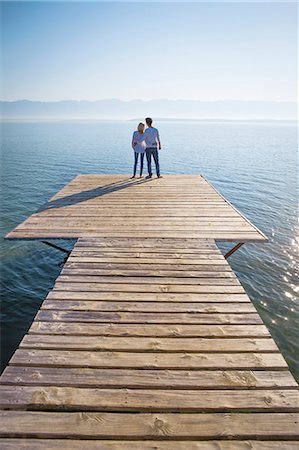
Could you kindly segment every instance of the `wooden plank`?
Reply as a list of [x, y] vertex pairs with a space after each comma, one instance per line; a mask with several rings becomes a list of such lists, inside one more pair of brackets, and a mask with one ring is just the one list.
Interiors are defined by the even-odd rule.
[[68, 200], [75, 198], [78, 200], [90, 199], [90, 198], [98, 200], [100, 202], [106, 202], [112, 199], [117, 202], [120, 197], [124, 196], [128, 201], [133, 201], [134, 199], [138, 202], [142, 202], [144, 197], [151, 197], [151, 201], [162, 201], [169, 202], [171, 196], [177, 193], [179, 198], [178, 201], [186, 194], [186, 196], [200, 196], [200, 202], [207, 200], [213, 200], [224, 203], [224, 200], [211, 189], [211, 190], [196, 188], [194, 186], [182, 188], [179, 185], [177, 189], [162, 187], [156, 190], [151, 190], [151, 191], [143, 189], [141, 185], [135, 188], [128, 190], [121, 192], [112, 192], [107, 195], [101, 195], [101, 192], [97, 196], [90, 193], [90, 191], [76, 190], [72, 189], [67, 192], [59, 193], [54, 196], [49, 203], [54, 204], [58, 203], [59, 201]]
[[186, 249], [168, 248], [164, 249], [163, 247], [159, 248], [139, 248], [135, 247], [131, 248], [103, 247], [98, 247], [94, 245], [86, 246], [79, 246], [76, 244], [70, 257], [85, 257], [94, 256], [113, 259], [116, 258], [132, 258], [130, 259], [139, 258], [150, 259], [152, 258], [170, 261], [173, 260], [174, 263], [186, 260], [196, 264], [196, 261], [207, 261], [212, 260], [226, 262], [223, 256], [218, 249], [207, 247], [202, 248], [204, 249]]
[[[101, 271], [106, 271], [117, 270], [121, 273], [125, 270], [138, 273], [143, 273], [143, 271], [147, 271], [151, 273], [162, 273], [163, 276], [168, 277], [182, 276], [185, 272], [185, 277], [206, 277], [212, 274], [219, 277], [226, 277], [231, 278], [235, 277], [232, 273], [231, 268], [221, 260], [216, 264], [210, 263], [208, 265], [206, 260], [204, 264], [160, 264], [159, 261], [154, 259], [150, 262], [143, 264], [138, 262], [139, 258], [135, 258], [135, 263], [125, 262], [90, 262], [90, 258], [87, 258], [87, 261], [83, 261], [79, 258], [76, 259], [72, 258], [69, 262], [64, 265], [64, 273], [68, 271], [74, 273], [75, 275], [79, 274], [83, 271], [87, 273], [91, 272], [97, 274], [101, 274]], [[81, 272], [76, 273], [77, 269]], [[154, 277], [158, 275], [150, 275]], [[218, 264], [221, 261], [223, 264]], [[222, 274], [226, 271], [225, 275]]]
[[88, 198], [104, 201], [108, 198], [114, 197], [118, 198], [124, 196], [127, 198], [134, 197], [139, 200], [145, 196], [151, 196], [154, 198], [160, 194], [162, 199], [168, 200], [168, 195], [173, 195], [177, 192], [180, 197], [184, 195], [184, 193], [191, 196], [201, 195], [201, 199], [208, 198], [216, 199], [218, 201], [224, 201], [219, 194], [210, 186], [206, 183], [201, 185], [199, 183], [191, 185], [183, 185], [183, 183], [179, 181], [176, 187], [164, 185], [157, 186], [149, 189], [141, 183], [135, 186], [126, 187], [123, 189], [105, 190], [100, 188], [96, 189], [92, 186], [88, 186], [81, 183], [75, 187], [73, 186], [67, 185], [60, 191], [53, 196], [49, 201], [51, 204], [64, 199], [69, 201]]
[[[162, 208], [169, 210], [181, 208], [188, 211], [188, 209], [195, 208], [200, 208], [206, 210], [211, 210], [213, 213], [219, 210], [224, 210], [229, 212], [229, 209], [224, 202], [219, 202], [211, 200], [194, 200], [192, 201], [187, 199], [183, 200], [176, 199], [175, 197], [167, 202], [158, 200], [154, 201], [149, 198], [138, 202], [135, 197], [131, 202], [125, 199], [120, 199], [117, 201], [110, 199], [106, 203], [102, 202], [97, 203], [89, 201], [85, 201], [80, 204], [76, 210], [79, 211], [84, 207], [96, 208], [100, 207], [104, 209], [103, 213], [104, 217], [106, 212], [109, 214], [108, 208], [124, 211], [125, 208], [132, 208], [137, 214], [131, 221], [141, 220], [142, 216], [138, 213], [137, 209], [145, 210], [148, 208], [158, 210]], [[53, 209], [58, 209], [58, 205], [53, 206], [48, 210], [44, 208], [42, 216], [37, 213], [32, 217], [29, 218], [34, 222], [38, 222], [38, 219], [43, 220], [50, 216], [46, 211], [53, 213]], [[237, 215], [233, 215], [232, 217], [238, 218], [238, 224], [249, 225], [245, 220], [240, 220]], [[67, 206], [62, 204], [60, 208], [68, 208]], [[100, 220], [100, 217], [95, 217], [95, 220]]]
[[[185, 198], [191, 202], [208, 203], [211, 204], [221, 205], [228, 207], [227, 203], [218, 196], [218, 198], [211, 194], [211, 197], [207, 199], [207, 202], [204, 202], [202, 195], [206, 195], [206, 192], [198, 192], [194, 188], [194, 192], [179, 192], [171, 191], [143, 192], [140, 188], [129, 193], [129, 191], [117, 192], [109, 192], [109, 199], [113, 199], [119, 203], [123, 199], [133, 204], [136, 197], [145, 203], [148, 201], [163, 200], [171, 203], [172, 199], [183, 202]], [[83, 202], [89, 204], [95, 204], [99, 205], [102, 204], [102, 200], [101, 195], [97, 195], [93, 192], [92, 194], [88, 193], [82, 193], [66, 195], [56, 198], [50, 201], [47, 206], [51, 207], [60, 206]]]
[[22, 386], [0, 385], [0, 409], [7, 409], [54, 410], [81, 411], [125, 411], [148, 412], [216, 412], [234, 411], [255, 412], [292, 412], [299, 411], [299, 398], [297, 389], [281, 390], [217, 390], [178, 390], [114, 389], [86, 388], [50, 386]]
[[183, 184], [182, 181], [178, 182], [176, 187], [167, 183], [149, 187], [141, 179], [141, 182], [134, 185], [128, 186], [127, 184], [120, 186], [121, 189], [116, 188], [108, 189], [95, 186], [91, 186], [93, 185], [80, 182], [76, 186], [68, 184], [51, 198], [51, 202], [60, 197], [67, 198], [87, 197], [98, 198], [99, 200], [107, 198], [107, 194], [122, 195], [134, 195], [137, 191], [141, 195], [156, 195], [160, 193], [163, 195], [164, 193], [169, 194], [177, 192], [182, 195], [185, 193], [196, 195], [196, 193], [200, 193], [203, 195], [213, 196], [217, 198], [221, 198], [208, 183], [200, 183], [188, 185]]
[[[119, 258], [106, 258], [106, 259], [87, 257], [77, 257], [69, 257], [67, 262], [64, 266], [64, 270], [70, 269], [113, 270], [146, 270], [165, 271], [198, 272], [231, 272], [231, 268], [221, 259], [215, 260], [201, 260], [198, 265], [198, 260], [195, 260], [192, 264], [192, 260], [185, 261], [185, 264], [179, 263], [171, 263], [167, 260], [151, 258], [144, 259], [136, 258], [129, 258], [125, 259]], [[169, 275], [165, 274], [163, 275], [167, 276]]]
[[127, 337], [108, 337], [82, 336], [29, 335], [25, 336], [20, 344], [20, 348], [38, 348], [42, 349], [79, 350], [130, 351], [140, 352], [151, 351], [180, 352], [204, 353], [206, 352], [217, 353], [227, 352], [231, 353], [238, 352], [278, 352], [278, 349], [272, 338], [265, 339], [233, 338], [223, 338], [219, 339], [215, 338], [169, 338]]
[[[99, 188], [95, 189], [91, 187], [91, 189], [85, 188], [83, 184], [79, 184], [77, 188], [65, 186], [62, 190], [57, 193], [50, 199], [48, 203], [55, 204], [64, 200], [70, 203], [86, 199], [93, 199], [99, 202], [108, 198], [119, 198], [123, 197], [130, 198], [136, 198], [141, 199], [150, 195], [153, 198], [158, 197], [160, 193], [162, 199], [168, 200], [169, 196], [176, 194], [176, 188], [165, 185], [151, 189], [145, 188], [141, 183], [138, 185], [129, 187], [126, 185], [120, 189], [103, 189]], [[177, 191], [179, 197], [183, 197], [184, 193], [188, 196], [202, 196], [202, 198], [214, 198], [220, 201], [222, 200], [221, 196], [215, 192], [212, 187], [209, 187], [208, 184], [204, 185], [183, 186], [182, 182], [178, 182]]]
[[206, 275], [203, 272], [202, 277], [197, 276], [185, 277], [182, 278], [178, 277], [163, 277], [163, 279], [157, 276], [129, 276], [115, 275], [111, 276], [85, 275], [84, 276], [78, 275], [71, 271], [72, 275], [67, 275], [61, 274], [57, 280], [61, 283], [65, 283], [69, 282], [74, 283], [96, 283], [100, 284], [111, 283], [115, 284], [119, 283], [124, 284], [128, 283], [131, 284], [159, 284], [162, 280], [163, 285], [212, 285], [239, 286], [240, 284], [236, 277], [231, 272], [229, 278], [226, 272], [222, 278], [218, 277], [218, 272], [213, 272]]
[[[140, 185], [122, 191], [120, 190], [112, 193], [116, 196], [121, 195], [130, 196], [134, 196], [137, 192], [141, 197], [149, 195], [158, 196], [156, 195], [161, 194], [161, 201], [163, 198], [166, 202], [168, 198], [168, 194], [172, 194], [176, 192], [181, 196], [185, 193], [189, 195], [201, 194], [201, 200], [208, 198], [215, 199], [218, 201], [223, 201], [213, 189], [205, 186], [185, 186], [185, 187], [178, 185], [177, 188], [162, 186], [149, 190]], [[77, 198], [96, 198], [101, 202], [109, 199], [110, 195], [101, 195], [100, 191], [95, 192], [91, 190], [83, 190], [81, 185], [76, 188], [72, 187], [67, 190], [67, 186], [61, 191], [56, 194], [52, 198], [49, 203], [56, 203], [57, 200], [74, 198], [75, 195], [77, 200]], [[135, 195], [136, 200], [140, 200], [139, 195]], [[97, 194], [99, 195], [92, 195]]]
[[[120, 201], [125, 198], [125, 199], [134, 203], [137, 194], [139, 200], [143, 200], [145, 205], [146, 201], [159, 200], [163, 200], [169, 202], [173, 199], [183, 202], [186, 198], [187, 200], [202, 203], [202, 193], [195, 190], [192, 192], [176, 192], [174, 189], [172, 192], [168, 191], [154, 192], [142, 192], [139, 188], [129, 193], [128, 191], [118, 192], [109, 192], [109, 198]], [[94, 193], [88, 193], [84, 194], [81, 193], [77, 194], [65, 195], [50, 201], [48, 206], [54, 207], [58, 205], [72, 204], [73, 199], [75, 203], [81, 202], [93, 204], [101, 204], [101, 196]], [[228, 207], [227, 203], [219, 197], [213, 197], [208, 203], [213, 204], [215, 199], [217, 204]]]
[[[84, 220], [88, 220], [86, 213], [94, 211], [94, 208], [90, 207], [90, 208], [85, 207], [80, 210], [71, 210], [67, 207], [63, 207], [61, 212], [60, 208], [47, 210], [42, 211], [38, 213], [33, 213], [30, 217], [33, 222], [37, 221], [41, 218], [45, 219], [52, 217], [63, 218], [65, 213], [72, 217]], [[205, 224], [213, 223], [216, 224], [241, 224], [245, 222], [241, 219], [236, 214], [231, 217], [215, 216], [211, 217], [205, 216], [201, 216], [200, 223]], [[181, 218], [180, 216], [169, 218], [171, 217], [157, 217], [155, 216], [151, 218], [151, 223], [159, 223], [163, 224], [174, 223], [179, 224], [183, 223], [198, 224], [198, 219], [193, 216]], [[128, 223], [132, 224], [141, 223], [145, 224], [143, 216], [136, 215], [128, 218]], [[96, 217], [94, 218], [102, 223], [111, 224], [111, 218], [103, 215], [102, 217]], [[123, 224], [122, 219], [115, 217], [112, 222]], [[116, 210], [112, 206], [111, 210]], [[78, 211], [78, 214], [75, 212]]]
[[66, 300], [45, 300], [42, 305], [41, 309], [52, 310], [86, 311], [140, 312], [165, 313], [177, 312], [186, 313], [256, 313], [254, 306], [250, 303], [204, 303], [168, 302], [163, 302], [159, 303], [155, 302], [134, 302], [92, 301], [76, 300], [78, 301]]
[[[231, 212], [229, 208], [222, 206], [217, 207], [206, 204], [191, 204], [190, 202], [188, 207], [181, 207], [177, 204], [170, 207], [163, 205], [151, 205], [146, 202], [147, 207], [139, 205], [124, 205], [117, 207], [91, 204], [83, 203], [75, 207], [65, 206], [47, 209], [37, 212], [38, 216], [34, 216], [34, 218], [38, 217], [48, 219], [52, 217], [57, 218], [63, 214], [68, 213], [69, 220], [75, 220], [76, 217], [83, 217], [90, 216], [98, 218], [100, 215], [107, 220], [111, 217], [116, 217], [120, 218], [127, 217], [134, 221], [136, 217], [145, 218], [149, 221], [152, 216], [164, 218], [165, 222], [168, 218], [169, 222], [173, 216], [178, 221], [183, 221], [186, 217], [190, 222], [195, 221], [199, 224], [201, 223], [201, 218], [205, 218], [205, 222], [219, 223], [221, 217], [226, 218], [225, 223], [230, 222], [230, 219], [236, 219], [240, 216], [235, 212]], [[214, 217], [218, 218], [216, 222], [212, 222]]]
[[283, 369], [287, 369], [287, 365], [283, 357], [278, 353], [234, 353], [230, 354], [222, 353], [213, 354], [205, 353], [174, 353], [144, 352], [146, 353], [136, 352], [72, 351], [31, 349], [17, 349], [10, 362], [10, 365], [33, 366], [43, 367], [43, 366], [78, 367], [111, 368], [115, 368], [178, 369], [192, 370], [193, 369], [212, 369], [259, 370], [267, 368], [268, 370]]
[[190, 371], [182, 370], [173, 370], [103, 369], [56, 367], [30, 367], [8, 366], [1, 377], [1, 384], [39, 385], [70, 386], [84, 387], [121, 388], [127, 387], [132, 389], [136, 388], [157, 389], [246, 389], [285, 389], [296, 388], [297, 384], [291, 374], [285, 370], [280, 371], [258, 370], [194, 370]]
[[[127, 253], [131, 253], [130, 256], [134, 257], [138, 254], [144, 254], [144, 257], [155, 257], [155, 254], [159, 258], [164, 258], [166, 253], [168, 258], [196, 258], [200, 259], [211, 258], [218, 258], [223, 256], [218, 248], [214, 246], [205, 245], [202, 247], [198, 247], [199, 243], [195, 240], [193, 249], [192, 247], [181, 248], [181, 244], [176, 244], [174, 240], [172, 246], [164, 246], [163, 242], [158, 246], [150, 246], [148, 247], [142, 246], [141, 242], [136, 242], [135, 246], [122, 247], [117, 245], [113, 246], [102, 245], [98, 245], [92, 242], [88, 242], [88, 238], [78, 239], [78, 240], [74, 248], [74, 253], [78, 253], [84, 256], [83, 252], [88, 254], [93, 253], [108, 254], [114, 257], [118, 254], [123, 257]], [[78, 245], [80, 241], [81, 245]]]
[[[81, 229], [91, 230], [95, 230], [102, 233], [111, 231], [111, 227], [115, 233], [116, 232], [122, 232], [126, 230], [130, 231], [135, 230], [137, 234], [142, 232], [161, 231], [161, 233], [167, 231], [171, 232], [180, 231], [184, 228], [186, 232], [195, 232], [197, 231], [202, 233], [209, 232], [216, 232], [214, 233], [226, 232], [230, 233], [235, 232], [243, 232], [241, 233], [251, 232], [250, 226], [246, 224], [229, 224], [225, 225], [219, 223], [215, 224], [182, 223], [180, 224], [173, 223], [165, 224], [154, 223], [150, 224], [131, 224], [124, 222], [118, 224], [114, 224], [112, 228], [109, 224], [104, 224], [100, 221], [99, 221], [81, 220], [77, 218], [73, 220], [68, 220], [67, 226], [71, 227], [72, 231], [83, 230]], [[58, 229], [65, 229], [65, 218], [59, 221], [57, 219], [51, 223], [48, 218], [44, 221], [32, 222], [31, 220], [23, 224], [17, 225], [16, 230], [20, 231], [24, 229], [35, 231], [39, 229], [46, 229], [50, 231]]]
[[[117, 232], [113, 231], [105, 232], [99, 232], [95, 229], [91, 229], [87, 231], [83, 228], [80, 230], [73, 231], [68, 228], [64, 229], [59, 229], [51, 231], [46, 229], [39, 229], [35, 231], [25, 229], [23, 230], [16, 230], [7, 234], [6, 238], [12, 239], [14, 238], [21, 239], [52, 239], [57, 238], [74, 239], [82, 236], [82, 238], [91, 236], [96, 237], [111, 237], [128, 238], [136, 236], [135, 230], [127, 231], [126, 230]], [[212, 238], [216, 240], [229, 242], [232, 241], [249, 242], [247, 241], [255, 242], [264, 241], [264, 238], [259, 236], [254, 232], [186, 232], [185, 230], [179, 231], [158, 231], [141, 231], [136, 234], [141, 238], [149, 238], [154, 236], [165, 237], [180, 238], [187, 235], [190, 238], [202, 238], [200, 239]]]
[[163, 283], [167, 283], [169, 279], [178, 283], [182, 282], [182, 279], [187, 280], [186, 284], [192, 284], [191, 279], [207, 279], [211, 278], [219, 280], [230, 279], [236, 280], [235, 275], [230, 271], [222, 271], [218, 270], [216, 271], [211, 268], [208, 270], [198, 270], [194, 271], [184, 270], [167, 270], [163, 269], [158, 270], [149, 268], [143, 269], [139, 268], [135, 269], [130, 269], [108, 268], [104, 269], [77, 267], [76, 268], [67, 266], [61, 271], [60, 279], [67, 279], [71, 276], [74, 279], [83, 276], [86, 281], [90, 280], [99, 279], [104, 281], [108, 280], [108, 277], [113, 277], [113, 280], [122, 280], [126, 277], [130, 277], [130, 281], [137, 277], [148, 278], [163, 277]]
[[190, 285], [186, 284], [182, 285], [162, 284], [145, 284], [113, 283], [79, 282], [77, 278], [75, 282], [71, 280], [66, 280], [62, 283], [60, 277], [55, 285], [56, 291], [79, 291], [90, 292], [94, 291], [99, 292], [124, 292], [131, 293], [135, 292], [144, 293], [182, 293], [186, 294], [191, 293], [195, 294], [199, 293], [210, 294], [208, 293], [235, 294], [244, 293], [244, 289], [241, 285], [225, 284], [227, 285], [204, 284]]
[[218, 440], [202, 441], [177, 441], [169, 440], [166, 442], [154, 440], [148, 441], [118, 441], [101, 440], [95, 439], [90, 440], [44, 439], [16, 439], [12, 438], [8, 439], [3, 438], [1, 442], [6, 450], [61, 450], [62, 448], [66, 450], [102, 450], [140, 450], [141, 447], [144, 450], [236, 450], [296, 450], [298, 446], [298, 441], [255, 441], [251, 440], [225, 441]]
[[124, 323], [131, 324], [135, 323], [178, 324], [263, 324], [260, 316], [256, 313], [239, 314], [235, 313], [230, 314], [226, 313], [160, 313], [158, 314], [154, 313], [124, 312], [74, 311], [40, 310], [35, 317], [39, 321], [81, 322], [102, 323]]
[[112, 269], [127, 270], [144, 270], [173, 271], [212, 272], [231, 272], [231, 268], [225, 262], [222, 258], [214, 259], [205, 259], [199, 260], [193, 259], [181, 260], [186, 262], [182, 264], [179, 259], [173, 262], [168, 262], [170, 259], [153, 258], [155, 257], [142, 258], [138, 257], [128, 258], [116, 257], [106, 258], [76, 255], [78, 256], [72, 256], [64, 266], [65, 269], [101, 269], [108, 270]]
[[[186, 229], [213, 230], [228, 230], [226, 229], [245, 231], [252, 231], [251, 226], [245, 222], [225, 220], [225, 222], [208, 220], [199, 223], [196, 219], [191, 220], [190, 218], [184, 223], [184, 219], [178, 219], [174, 220], [165, 218], [160, 223], [157, 218], [155, 220], [146, 222], [144, 219], [142, 220], [131, 219], [125, 222], [121, 221], [122, 220], [113, 221], [113, 228], [118, 229], [136, 227], [136, 229], [143, 228], [147, 230], [155, 229], [157, 227], [162, 230], [165, 229], [179, 229], [185, 226]], [[29, 223], [31, 227], [38, 227], [42, 228], [49, 227], [63, 228], [66, 220], [62, 217], [56, 217], [54, 221], [50, 221], [48, 217], [35, 217], [27, 220], [27, 226]], [[86, 217], [73, 217], [68, 219], [68, 225], [73, 227], [90, 226], [90, 220]], [[95, 217], [92, 221], [93, 225], [104, 230], [111, 228], [111, 223], [107, 218], [104, 222], [101, 217]], [[22, 224], [18, 226], [19, 230]], [[162, 207], [166, 209], [164, 205]]]
[[155, 337], [209, 337], [213, 338], [222, 337], [233, 337], [238, 338], [245, 337], [256, 338], [269, 337], [270, 335], [265, 325], [261, 324], [249, 325], [251, 324], [241, 325], [222, 324], [220, 325], [208, 325], [204, 324], [196, 325], [189, 325], [177, 324], [173, 325], [157, 324], [130, 324], [130, 327], [126, 324], [104, 323], [95, 323], [74, 322], [51, 322], [35, 320], [29, 329], [29, 333], [34, 334], [57, 334], [62, 336], [67, 334], [82, 336], [132, 336]]
[[[118, 258], [110, 258], [110, 262], [104, 262], [100, 261], [90, 262], [90, 257], [85, 258], [82, 262], [81, 257], [73, 258], [68, 260], [64, 266], [64, 270], [72, 270], [76, 275], [76, 270], [84, 270], [85, 272], [89, 270], [95, 273], [98, 270], [119, 270], [121, 274], [122, 270], [138, 271], [146, 271], [163, 272], [165, 277], [174, 276], [182, 276], [182, 272], [186, 273], [186, 277], [207, 277], [212, 276], [234, 278], [235, 276], [230, 267], [222, 258], [217, 259], [217, 264], [212, 263], [215, 260], [203, 260], [201, 264], [196, 264], [197, 260], [189, 261], [189, 264], [171, 263], [163, 263], [164, 259], [148, 258], [146, 263], [140, 262], [140, 258], [136, 257], [129, 260], [124, 259], [123, 262], [119, 262]], [[169, 275], [164, 271], [178, 273], [178, 275]], [[191, 271], [192, 275], [188, 275]]]
[[[39, 217], [51, 217], [55, 218], [61, 216], [66, 217], [95, 217], [102, 213], [102, 216], [107, 218], [112, 217], [116, 217], [121, 218], [126, 217], [135, 218], [138, 212], [132, 208], [123, 209], [117, 208], [112, 208], [102, 211], [102, 207], [81, 204], [80, 206], [71, 207], [67, 206], [55, 209], [48, 209], [42, 210], [37, 213]], [[236, 212], [232, 212], [226, 209], [222, 210], [217, 210], [217, 214], [213, 211], [202, 208], [201, 209], [195, 207], [188, 209], [169, 209], [168, 207], [167, 212], [163, 207], [155, 211], [155, 217], [168, 218], [176, 217], [177, 218], [192, 218], [199, 221], [203, 218], [208, 218], [213, 221], [213, 217], [229, 219], [239, 217]], [[144, 210], [142, 217], [152, 217], [152, 210]]]
[[136, 253], [130, 257], [122, 254], [122, 252], [113, 254], [111, 253], [107, 256], [98, 252], [92, 252], [93, 254], [88, 254], [91, 252], [83, 252], [79, 253], [75, 252], [68, 260], [65, 266], [67, 268], [107, 268], [119, 268], [120, 270], [128, 268], [137, 270], [138, 269], [171, 270], [212, 271], [230, 271], [232, 270], [225, 259], [221, 255], [207, 258], [204, 256], [201, 258], [190, 257], [192, 258], [184, 258], [174, 255], [169, 258], [163, 258], [163, 256], [156, 256], [150, 253], [140, 256], [140, 253]]
[[200, 252], [205, 248], [219, 251], [214, 241], [212, 240], [207, 240], [182, 238], [178, 239], [174, 243], [173, 239], [165, 238], [150, 238], [146, 240], [135, 238], [129, 239], [123, 238], [119, 239], [115, 238], [94, 238], [90, 237], [87, 239], [79, 239], [76, 244], [76, 248], [83, 247], [95, 247], [103, 249], [108, 248], [110, 252], [110, 247], [119, 249], [122, 248], [126, 251], [136, 248], [147, 249], [151, 251], [161, 250], [165, 251], [166, 249], [177, 250], [181, 249], [184, 251]]
[[193, 303], [191, 302], [200, 303], [200, 302], [207, 303], [224, 303], [228, 302], [230, 303], [234, 302], [239, 303], [251, 303], [246, 293], [195, 293], [197, 294], [189, 293], [162, 293], [114, 292], [107, 292], [71, 291], [55, 290], [50, 291], [46, 298], [50, 300], [73, 300], [96, 301], [117, 301], [134, 302], [138, 301], [159, 303], [164, 302], [173, 303], [180, 302]]
[[[93, 213], [93, 216], [103, 210], [103, 216], [107, 217], [115, 215], [136, 217], [140, 214], [140, 210], [137, 206], [128, 208], [124, 207], [116, 208], [105, 208], [100, 204], [91, 204], [82, 203], [75, 205], [66, 205], [59, 208], [53, 208], [49, 205], [46, 205], [33, 214], [42, 217], [44, 216], [49, 217], [52, 215], [68, 212], [78, 216]], [[181, 208], [173, 204], [173, 207], [168, 207], [166, 211], [165, 208], [158, 208], [154, 206], [149, 206], [148, 213], [145, 208], [141, 217], [151, 216], [150, 215], [155, 209], [155, 217], [161, 215], [165, 217], [171, 217], [171, 215], [175, 215], [177, 217], [210, 217], [210, 218], [223, 216], [229, 218], [231, 217], [236, 218], [240, 217], [238, 213], [228, 208], [217, 208], [217, 210], [207, 207], [202, 207], [195, 205], [185, 208]]]
[[187, 440], [200, 439], [226, 439], [244, 439], [293, 440], [299, 437], [297, 413], [220, 413], [182, 414], [168, 413], [164, 414], [94, 413], [90, 412], [80, 413], [17, 411], [0, 411], [0, 436], [5, 437], [18, 437], [57, 438], [116, 439], [162, 439], [183, 439]]
[[155, 260], [155, 266], [167, 266], [184, 267], [185, 265], [194, 267], [209, 266], [213, 265], [214, 267], [219, 265], [227, 270], [231, 270], [223, 256], [217, 255], [216, 254], [212, 255], [205, 254], [198, 257], [195, 255], [169, 254], [149, 253], [151, 252], [143, 253], [114, 252], [88, 251], [79, 252], [74, 249], [68, 259], [68, 264], [78, 263], [81, 264], [136, 264], [149, 265], [153, 264], [153, 260]]

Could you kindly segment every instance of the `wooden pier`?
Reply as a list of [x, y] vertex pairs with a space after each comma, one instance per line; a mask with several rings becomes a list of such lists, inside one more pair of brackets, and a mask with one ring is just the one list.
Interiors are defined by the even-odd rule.
[[298, 448], [298, 387], [284, 359], [243, 288], [216, 244], [216, 240], [239, 242], [262, 242], [267, 239], [201, 177], [172, 175], [158, 180], [132, 180], [120, 175], [84, 175], [76, 178], [39, 210], [9, 234], [10, 239], [78, 238], [76, 243], [52, 289], [39, 310], [32, 325], [1, 377], [0, 445], [2, 449], [59, 450], [99, 449], [104, 450], [294, 450]]
[[122, 175], [80, 175], [68, 184], [37, 212], [31, 216], [7, 235], [7, 238], [34, 239], [93, 237], [156, 238], [193, 238], [243, 242], [267, 241], [266, 237], [236, 210], [203, 177], [191, 175], [168, 175], [160, 179], [132, 179]]

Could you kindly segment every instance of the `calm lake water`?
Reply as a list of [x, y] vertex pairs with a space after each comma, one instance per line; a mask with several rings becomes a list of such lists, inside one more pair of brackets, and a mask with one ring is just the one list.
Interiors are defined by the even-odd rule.
[[[157, 122], [163, 146], [160, 156], [162, 173], [193, 173], [202, 174], [215, 185], [217, 189], [270, 238], [269, 244], [247, 244], [232, 256], [229, 261], [283, 353], [294, 375], [299, 379], [299, 344], [298, 339], [299, 307], [296, 301], [296, 278], [298, 271], [295, 266], [296, 252], [298, 248], [297, 235], [297, 128], [295, 123], [185, 122]], [[130, 147], [131, 134], [136, 126], [133, 122], [62, 122], [58, 123], [7, 123], [2, 125], [2, 210], [1, 237], [32, 213], [75, 176], [82, 173], [130, 173], [132, 169], [132, 151]], [[39, 307], [61, 270], [58, 265], [64, 257], [60, 252], [34, 241], [5, 241], [1, 239], [1, 250], [2, 362], [2, 370], [29, 327]], [[65, 241], [62, 245], [71, 249], [75, 241]]]

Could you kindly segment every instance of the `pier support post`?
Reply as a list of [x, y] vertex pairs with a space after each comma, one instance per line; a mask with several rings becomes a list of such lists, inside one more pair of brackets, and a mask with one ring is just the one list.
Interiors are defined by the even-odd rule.
[[54, 248], [59, 250], [67, 254], [68, 255], [72, 252], [59, 246], [55, 244], [51, 243], [47, 241], [42, 241], [42, 243], [43, 243]]
[[58, 264], [61, 267], [66, 261], [71, 252], [71, 249], [70, 251], [50, 242], [42, 240], [44, 241], [41, 242], [47, 245], [63, 252], [67, 254], [67, 255], [63, 260], [62, 262]]
[[225, 259], [227, 259], [236, 251], [243, 245], [244, 245], [244, 242], [240, 242], [242, 243], [239, 243], [236, 245], [229, 251], [224, 255]]

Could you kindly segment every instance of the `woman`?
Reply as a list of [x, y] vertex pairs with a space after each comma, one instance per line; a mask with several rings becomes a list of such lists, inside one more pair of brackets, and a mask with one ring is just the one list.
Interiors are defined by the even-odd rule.
[[142, 177], [143, 167], [144, 158], [146, 145], [145, 143], [144, 136], [144, 130], [145, 126], [143, 123], [139, 123], [137, 130], [133, 133], [132, 142], [132, 147], [134, 151], [134, 161], [133, 176], [130, 178], [135, 178], [138, 160], [139, 154], [140, 156], [140, 178]]

